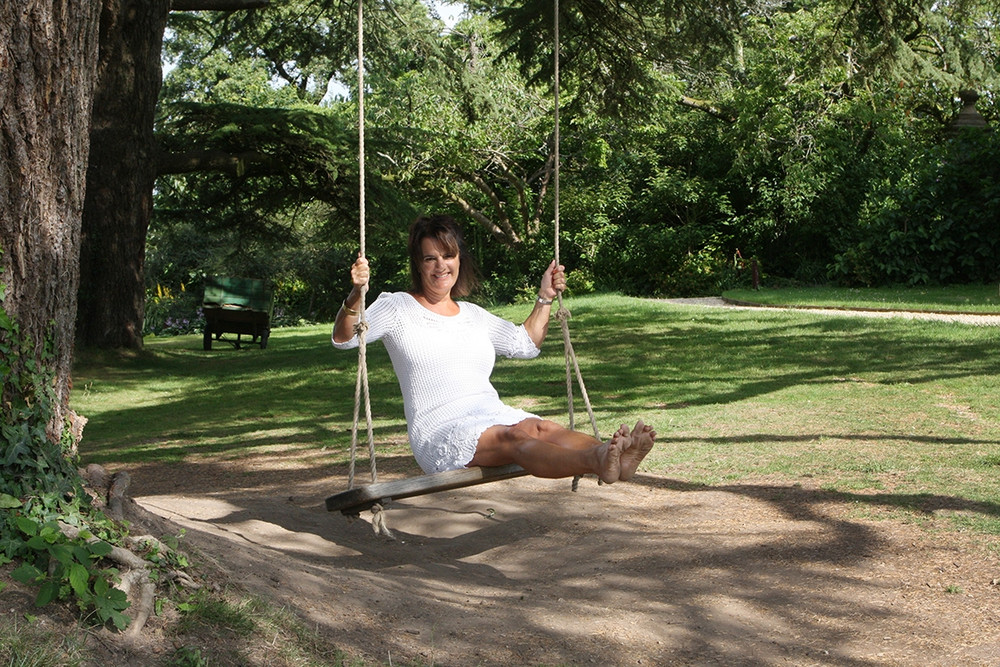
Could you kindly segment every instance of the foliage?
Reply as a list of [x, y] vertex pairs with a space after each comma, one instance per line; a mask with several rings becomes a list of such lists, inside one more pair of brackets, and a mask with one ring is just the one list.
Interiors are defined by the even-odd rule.
[[159, 284], [153, 289], [147, 291], [143, 335], [175, 335], [199, 332], [204, 330], [205, 321], [201, 306], [201, 298], [189, 291], [183, 282], [178, 293]]
[[14, 513], [6, 517], [6, 533], [15, 537], [12, 541], [23, 540], [23, 548], [6, 544], [7, 557], [25, 560], [10, 576], [24, 584], [34, 584], [40, 587], [35, 603], [39, 607], [58, 599], [73, 597], [82, 611], [92, 610], [96, 618], [102, 623], [110, 623], [120, 630], [126, 628], [130, 620], [121, 612], [130, 605], [123, 591], [112, 587], [112, 582], [118, 573], [115, 569], [100, 567], [100, 560], [112, 551], [112, 546], [106, 541], [88, 542], [89, 532], [76, 539], [65, 537], [55, 519], [42, 523], [24, 514]]
[[[727, 273], [736, 251], [759, 260], [773, 280], [807, 284], [824, 283], [836, 255], [836, 276], [850, 281], [885, 280], [885, 272], [866, 278], [864, 242], [879, 247], [900, 245], [888, 223], [878, 223], [903, 196], [895, 183], [917, 184], [913, 174], [955, 113], [954, 92], [963, 87], [980, 88], [988, 117], [997, 83], [995, 5], [969, 0], [927, 4], [888, 0], [861, 4], [832, 0], [810, 3], [747, 3], [575, 0], [561, 3], [561, 257], [583, 287], [668, 295], [714, 291], [738, 278]], [[288, 298], [286, 323], [330, 318], [343, 293], [345, 269], [356, 253], [357, 192], [355, 74], [350, 7], [297, 0], [264, 10], [234, 14], [176, 14], [166, 49], [176, 66], [166, 78], [159, 130], [165, 147], [175, 151], [198, 147], [238, 157], [228, 172], [161, 177], [150, 238], [150, 286], [193, 284], [209, 273], [250, 274], [271, 279]], [[379, 287], [405, 287], [405, 229], [417, 211], [448, 211], [465, 220], [485, 275], [485, 300], [508, 301], [532, 288], [553, 233], [553, 16], [546, 3], [477, 0], [453, 30], [444, 31], [419, 0], [403, 0], [366, 16], [369, 237]], [[938, 225], [929, 243], [954, 245], [954, 261], [968, 264], [972, 235], [955, 226]], [[978, 202], [963, 189], [935, 190], [945, 207], [974, 209]]]
[[[3, 529], [0, 541], [0, 563], [23, 562], [11, 575], [19, 582], [40, 586], [35, 605], [42, 606], [55, 600], [73, 598], [82, 611], [91, 611], [100, 622], [124, 628], [129, 621], [121, 612], [129, 605], [124, 594], [112, 587], [116, 571], [102, 566], [100, 559], [112, 550], [107, 541], [88, 542], [91, 532], [82, 530], [79, 537], [71, 540], [60, 530], [59, 521], [82, 527], [91, 520], [102, 523], [105, 530], [111, 527], [92, 507], [68, 452], [71, 438], [67, 432], [61, 442], [53, 442], [47, 437], [46, 426], [51, 418], [55, 399], [51, 368], [44, 363], [51, 358], [48, 342], [40, 365], [31, 353], [33, 342], [22, 336], [17, 323], [0, 307], [0, 367], [8, 399], [0, 408], [3, 417], [0, 470], [0, 525]], [[13, 370], [11, 361], [16, 356], [27, 360], [22, 370]]]
[[396, 147], [393, 161], [385, 167], [385, 176], [407, 188], [411, 198], [464, 215], [488, 232], [491, 240], [513, 249], [533, 243], [539, 235], [554, 167], [551, 143], [552, 104], [547, 87], [530, 86], [518, 74], [514, 64], [497, 57], [493, 25], [484, 16], [462, 22], [461, 31], [442, 38], [435, 33], [424, 34], [416, 47], [407, 39], [400, 46], [399, 61], [372, 72], [368, 78], [375, 93], [371, 97], [371, 123], [407, 139]]
[[[293, 2], [246, 14], [177, 15], [166, 49], [176, 65], [166, 78], [157, 128], [162, 148], [176, 156], [211, 154], [227, 160], [218, 171], [165, 174], [159, 180], [147, 248], [147, 294], [162, 285], [176, 294], [184, 283], [197, 295], [205, 275], [232, 275], [262, 278], [276, 285], [275, 324], [332, 318], [342, 298], [343, 277], [358, 251], [358, 183], [356, 114], [349, 102], [324, 99], [328, 79], [351, 61], [342, 28], [352, 32], [349, 9], [332, 3]], [[412, 210], [385, 179], [370, 177], [366, 183], [368, 198], [368, 247], [398, 249]], [[378, 127], [368, 133], [370, 171], [377, 172], [380, 156], [391, 151]], [[187, 313], [170, 312], [173, 321], [191, 319], [197, 308], [194, 298], [191, 304], [173, 303]], [[377, 279], [398, 275], [392, 259], [378, 262]], [[346, 21], [333, 20], [342, 12]]]
[[[643, 117], [647, 112], [650, 98], [663, 91], [662, 73], [668, 71], [688, 73], [697, 70], [711, 70], [727, 59], [733, 48], [733, 28], [742, 8], [730, 3], [633, 0], [626, 2], [610, 2], [603, 0], [570, 0], [559, 3], [561, 61], [568, 66], [560, 73], [571, 98], [568, 104], [574, 116], [587, 107], [598, 110], [599, 115], [626, 118]], [[521, 65], [523, 76], [534, 85], [546, 85], [554, 79], [554, 20], [551, 1], [541, 0], [522, 2], [475, 0], [469, 4], [472, 9], [493, 16], [502, 27], [498, 35], [504, 57], [514, 56]]]
[[946, 143], [926, 147], [923, 155], [915, 155], [899, 182], [885, 184], [874, 193], [858, 225], [854, 242], [837, 255], [831, 269], [832, 276], [845, 283], [866, 285], [899, 283], [907, 285], [985, 283], [1000, 280], [1000, 232], [995, 223], [1000, 216], [1000, 188], [995, 171], [1000, 155], [1000, 140], [995, 134], [976, 130], [964, 130]]

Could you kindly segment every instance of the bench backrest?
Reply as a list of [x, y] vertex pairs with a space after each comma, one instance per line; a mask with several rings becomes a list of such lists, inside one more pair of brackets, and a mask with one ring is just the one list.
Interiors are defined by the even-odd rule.
[[239, 308], [262, 312], [270, 312], [273, 300], [273, 295], [266, 287], [265, 281], [261, 279], [214, 276], [206, 278], [203, 305], [209, 307]]

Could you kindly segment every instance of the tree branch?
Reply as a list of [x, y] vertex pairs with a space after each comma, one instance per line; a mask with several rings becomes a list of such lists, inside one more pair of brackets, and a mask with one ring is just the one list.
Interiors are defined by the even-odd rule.
[[269, 6], [271, 0], [172, 0], [170, 7], [170, 11], [236, 11], [261, 8]]
[[512, 244], [517, 244], [521, 242], [521, 238], [513, 228], [504, 210], [502, 201], [493, 188], [480, 176], [474, 172], [466, 172], [461, 170], [456, 173], [468, 182], [472, 184], [489, 199], [497, 217], [497, 221], [493, 224], [502, 230], [504, 235], [509, 239]]
[[441, 188], [443, 194], [462, 208], [465, 213], [477, 221], [490, 233], [497, 238], [507, 243], [511, 243], [510, 237], [499, 227], [495, 224], [486, 216], [465, 199], [456, 193], [445, 188]]
[[679, 104], [705, 112], [712, 116], [730, 123], [734, 123], [736, 119], [722, 111], [722, 110], [708, 102], [682, 95], [678, 101]]
[[249, 166], [264, 166], [268, 168], [273, 167], [274, 157], [254, 151], [234, 154], [221, 150], [200, 150], [181, 153], [160, 154], [157, 163], [157, 176], [208, 171], [221, 171], [236, 175], [243, 175]]

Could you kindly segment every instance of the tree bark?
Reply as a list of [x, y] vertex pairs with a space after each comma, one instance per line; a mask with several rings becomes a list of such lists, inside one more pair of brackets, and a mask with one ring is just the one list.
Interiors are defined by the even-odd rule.
[[[14, 319], [31, 345], [26, 349], [3, 348], [4, 361], [12, 370], [1, 378], [3, 404], [26, 390], [16, 385], [18, 374], [30, 365], [54, 372], [55, 413], [48, 429], [50, 438], [58, 438], [75, 417], [68, 408], [79, 273], [80, 226], [85, 193], [90, 121], [97, 66], [100, 0], [0, 0], [0, 172], [0, 282], [6, 286], [2, 307]], [[46, 353], [46, 342], [51, 343], [51, 354]]]
[[78, 341], [84, 346], [141, 349], [144, 314], [144, 265], [146, 236], [152, 210], [152, 194], [156, 176], [155, 143], [153, 134], [154, 114], [162, 79], [161, 49], [170, 0], [103, 0], [99, 66], [90, 136], [91, 144], [81, 252], [81, 284], [77, 325]]

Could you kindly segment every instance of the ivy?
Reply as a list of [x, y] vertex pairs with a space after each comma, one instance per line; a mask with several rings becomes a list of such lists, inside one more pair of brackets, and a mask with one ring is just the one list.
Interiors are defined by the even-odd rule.
[[2, 380], [3, 399], [0, 404], [0, 529], [0, 564], [20, 562], [11, 575], [16, 581], [39, 587], [35, 602], [38, 607], [57, 600], [74, 600], [82, 612], [92, 612], [101, 623], [109, 623], [122, 630], [130, 620], [122, 613], [129, 605], [123, 591], [113, 588], [118, 572], [102, 564], [113, 547], [104, 539], [97, 539], [91, 530], [81, 530], [76, 538], [68, 537], [61, 528], [61, 523], [77, 527], [98, 526], [107, 538], [117, 533], [113, 523], [91, 505], [75, 465], [68, 453], [69, 437], [53, 442], [47, 437], [46, 428], [54, 414], [55, 398], [53, 372], [46, 362], [52, 358], [51, 342], [45, 342], [38, 361], [33, 343], [3, 306], [5, 286], [0, 282], [0, 376]]

